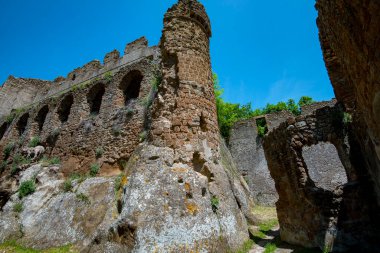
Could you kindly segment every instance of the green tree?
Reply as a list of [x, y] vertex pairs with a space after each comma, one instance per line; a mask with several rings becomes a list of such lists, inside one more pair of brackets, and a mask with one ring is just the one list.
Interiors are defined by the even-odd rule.
[[298, 103], [299, 107], [306, 105], [309, 105], [315, 102], [311, 97], [306, 96], [302, 96], [299, 101]]
[[[294, 99], [290, 99], [286, 102], [279, 102], [276, 104], [272, 104], [268, 103], [264, 108], [252, 110], [251, 102], [244, 105], [241, 105], [237, 103], [230, 103], [223, 100], [222, 96], [224, 91], [221, 87], [217, 74], [213, 73], [213, 78], [217, 110], [218, 122], [221, 135], [228, 141], [230, 136], [230, 132], [232, 127], [237, 121], [272, 113], [287, 110], [295, 115], [299, 115], [301, 106], [310, 104], [314, 103], [313, 98], [306, 96], [302, 96], [297, 105]], [[267, 129], [264, 121], [260, 121], [258, 126], [259, 134], [263, 136], [266, 133]]]

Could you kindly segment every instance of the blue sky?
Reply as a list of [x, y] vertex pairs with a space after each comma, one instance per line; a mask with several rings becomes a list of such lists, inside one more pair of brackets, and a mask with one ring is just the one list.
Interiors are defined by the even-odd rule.
[[[224, 98], [229, 102], [244, 103], [252, 102], [253, 107], [262, 107], [268, 102], [272, 103], [291, 98], [297, 99], [303, 95], [311, 96], [316, 100], [330, 100], [334, 95], [323, 61], [319, 43], [316, 22], [317, 13], [314, 8], [314, 1], [286, 0], [203, 0], [212, 23], [213, 36], [211, 40], [211, 53], [213, 69], [218, 75], [222, 86], [225, 90]], [[102, 60], [105, 54], [115, 48], [123, 52], [125, 44], [145, 35], [152, 46], [157, 44], [161, 35], [163, 14], [176, 0], [50, 0], [0, 0], [0, 32], [1, 36], [0, 51], [0, 83], [4, 82], [8, 75], [52, 80], [58, 76], [65, 76], [74, 69], [94, 59]]]

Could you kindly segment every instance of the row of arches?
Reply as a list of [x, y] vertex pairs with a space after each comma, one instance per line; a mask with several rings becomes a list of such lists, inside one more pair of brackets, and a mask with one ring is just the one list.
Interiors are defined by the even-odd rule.
[[[131, 100], [139, 97], [143, 76], [139, 70], [133, 70], [126, 75], [122, 80], [119, 87], [123, 93], [124, 100], [124, 104], [128, 105]], [[99, 114], [101, 108], [103, 97], [105, 93], [105, 85], [102, 83], [98, 83], [91, 87], [87, 95], [87, 100], [90, 110], [90, 115], [95, 115]], [[67, 94], [61, 101], [56, 111], [59, 120], [62, 124], [68, 121], [72, 106], [74, 103], [74, 96], [71, 94]], [[48, 105], [44, 105], [38, 112], [34, 120], [37, 124], [38, 130], [42, 131], [48, 114], [50, 110]], [[30, 117], [29, 113], [24, 113], [19, 119], [16, 124], [16, 129], [19, 136], [22, 136], [26, 129]], [[0, 127], [0, 140], [2, 139], [8, 129], [9, 125], [8, 123], [4, 123]]]

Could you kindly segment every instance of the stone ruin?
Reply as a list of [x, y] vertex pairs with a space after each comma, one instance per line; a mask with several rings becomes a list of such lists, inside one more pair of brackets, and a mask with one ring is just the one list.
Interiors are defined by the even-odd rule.
[[[211, 25], [203, 6], [195, 0], [179, 0], [165, 15], [160, 46], [149, 47], [145, 37], [127, 45], [123, 56], [116, 50], [106, 55], [102, 63], [93, 61], [63, 77], [50, 81], [9, 77], [0, 90], [0, 155], [3, 160], [0, 183], [0, 242], [15, 239], [21, 243], [40, 249], [69, 244], [84, 252], [226, 252], [237, 249], [249, 238], [248, 225], [255, 222], [250, 212], [253, 204], [251, 196], [260, 204], [277, 206], [281, 239], [288, 243], [337, 252], [379, 252], [380, 178], [380, 96], [378, 30], [380, 26], [380, 4], [374, 0], [364, 1], [318, 0], [316, 6], [319, 13], [318, 23], [323, 54], [337, 100], [305, 106], [298, 117], [282, 112], [239, 122], [234, 127], [229, 141], [231, 154], [219, 135], [209, 52]], [[37, 136], [47, 156], [60, 158], [61, 166], [34, 164], [28, 168], [13, 166], [22, 150]], [[37, 183], [36, 193], [22, 199], [17, 195], [18, 185], [32, 179]], [[70, 176], [87, 174], [93, 163], [100, 167], [98, 176], [74, 178], [70, 189], [63, 190]], [[263, 138], [257, 135], [256, 120], [265, 120], [269, 131]], [[24, 210], [14, 215], [14, 206], [22, 200]]]
[[[295, 117], [293, 114], [287, 111], [280, 111], [246, 120], [240, 121], [234, 124], [229, 141], [229, 147], [235, 163], [240, 173], [242, 174], [250, 188], [252, 196], [256, 203], [263, 206], [274, 206], [278, 199], [278, 195], [275, 187], [275, 183], [270, 174], [268, 167], [267, 161], [265, 156], [263, 144], [264, 138], [263, 136], [259, 136], [257, 127], [258, 121], [265, 121], [265, 123], [269, 133], [276, 129], [289, 118]], [[325, 107], [334, 107], [336, 103], [335, 99], [330, 101], [318, 102], [308, 105], [301, 106], [301, 115], [308, 115], [313, 113], [318, 109]], [[326, 153], [324, 149], [320, 149], [314, 156], [318, 157], [318, 159], [331, 159], [336, 160], [338, 156], [334, 153]], [[319, 175], [317, 171], [314, 172]]]
[[[1, 175], [1, 190], [0, 241], [15, 239], [24, 244], [40, 249], [70, 244], [85, 252], [222, 252], [239, 248], [249, 238], [248, 223], [253, 221], [250, 211], [253, 204], [248, 187], [236, 169], [229, 152], [219, 135], [209, 51], [209, 40], [211, 36], [211, 26], [203, 5], [194, 0], [179, 0], [165, 15], [161, 41], [159, 47], [149, 47], [145, 37], [127, 45], [123, 57], [116, 50], [106, 55], [102, 64], [98, 61], [93, 61], [73, 71], [65, 78], [60, 77], [52, 82], [10, 77], [0, 91], [1, 138], [0, 143], [1, 157], [6, 163], [6, 168]], [[20, 152], [37, 136], [44, 147], [46, 157], [58, 157], [61, 161], [61, 166], [47, 166], [36, 164], [29, 168], [10, 169]], [[20, 201], [17, 194], [18, 185], [32, 178], [37, 182], [36, 192], [22, 200], [24, 209], [16, 218], [12, 208]], [[100, 169], [96, 177], [73, 179], [69, 189], [65, 182], [74, 175], [87, 175], [94, 164]], [[118, 185], [122, 187], [114, 193], [114, 188]]]
[[380, 69], [379, 37], [378, 30], [380, 26], [380, 3], [376, 1], [317, 0], [316, 7], [319, 14], [317, 22], [319, 28], [321, 45], [326, 65], [338, 102], [336, 106], [310, 110], [296, 118], [290, 118], [268, 134], [264, 139], [263, 145], [270, 173], [274, 180], [279, 199], [276, 204], [280, 226], [281, 239], [289, 243], [310, 247], [318, 247], [327, 252], [378, 252], [380, 248], [380, 207], [380, 179], [379, 175], [380, 141], [379, 115], [380, 107], [380, 78], [378, 74]]

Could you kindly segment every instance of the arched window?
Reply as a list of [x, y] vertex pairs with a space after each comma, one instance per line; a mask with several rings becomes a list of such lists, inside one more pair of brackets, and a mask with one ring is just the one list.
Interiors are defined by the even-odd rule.
[[123, 92], [125, 105], [129, 103], [131, 99], [135, 99], [139, 97], [140, 90], [143, 77], [140, 71], [134, 70], [130, 72], [125, 76], [120, 84], [120, 88]]
[[72, 95], [70, 94], [69, 94], [62, 100], [60, 105], [57, 111], [59, 118], [61, 122], [62, 123], [67, 122], [69, 117], [72, 105], [74, 100]]
[[39, 131], [42, 131], [44, 123], [46, 119], [46, 117], [49, 111], [49, 109], [48, 105], [46, 105], [42, 107], [39, 111], [35, 119], [38, 124], [38, 127]]
[[0, 128], [0, 140], [2, 139], [4, 135], [8, 128], [8, 124], [6, 122], [2, 124]]
[[20, 136], [25, 132], [28, 122], [29, 117], [29, 113], [27, 113], [22, 116], [21, 117], [18, 122], [17, 125], [17, 129]]
[[87, 100], [89, 104], [90, 109], [90, 113], [91, 115], [95, 115], [99, 114], [102, 102], [103, 96], [105, 92], [105, 89], [104, 84], [100, 83], [98, 83], [91, 88], [87, 96]]

